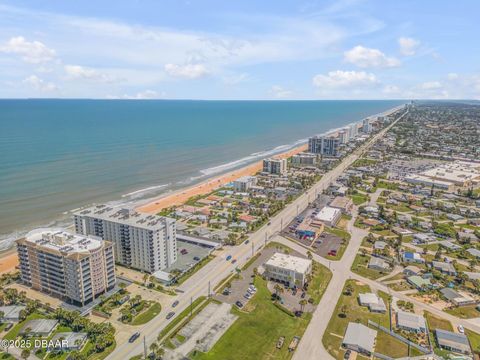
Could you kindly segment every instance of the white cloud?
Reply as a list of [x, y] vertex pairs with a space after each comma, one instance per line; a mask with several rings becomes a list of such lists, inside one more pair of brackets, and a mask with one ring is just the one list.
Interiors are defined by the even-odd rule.
[[395, 67], [401, 64], [399, 60], [393, 57], [387, 57], [384, 53], [377, 49], [367, 48], [359, 45], [345, 52], [344, 53], [344, 59], [346, 62], [354, 64], [360, 67], [366, 68], [371, 67]]
[[336, 71], [330, 71], [327, 75], [321, 74], [314, 76], [313, 80], [313, 84], [318, 87], [327, 88], [335, 88], [358, 87], [366, 87], [375, 85], [379, 82], [374, 74], [361, 71], [360, 72], [354, 71], [346, 71], [338, 70]]
[[459, 77], [460, 76], [456, 73], [449, 73], [447, 76], [448, 80], [457, 80]]
[[442, 84], [438, 81], [432, 81], [428, 82], [421, 83], [419, 87], [424, 90], [433, 90], [442, 88]]
[[148, 89], [133, 95], [129, 95], [125, 94], [121, 96], [116, 96], [110, 95], [106, 97], [109, 99], [122, 99], [137, 100], [141, 100], [158, 99], [162, 98], [166, 95], [165, 94], [164, 92], [159, 93], [156, 91]]
[[209, 72], [206, 67], [202, 64], [196, 64], [178, 65], [169, 63], [164, 66], [164, 68], [167, 74], [171, 76], [189, 79], [195, 79], [203, 77], [209, 74]]
[[42, 43], [38, 41], [27, 41], [23, 36], [19, 36], [15, 37], [12, 37], [7, 43], [0, 47], [1, 52], [20, 55], [23, 61], [34, 64], [37, 64], [47, 62], [53, 60], [55, 56], [55, 51], [49, 48]]
[[417, 40], [412, 38], [404, 37], [402, 37], [398, 39], [401, 54], [405, 56], [414, 56], [417, 50], [420, 45], [420, 41]]
[[85, 79], [94, 81], [105, 82], [112, 82], [116, 81], [116, 78], [100, 72], [94, 69], [77, 65], [64, 65], [64, 69], [69, 79]]
[[47, 82], [35, 75], [31, 75], [23, 80], [22, 82], [29, 85], [35, 89], [44, 92], [49, 92], [54, 91], [58, 89], [56, 85], [55, 84], [51, 82]]
[[269, 93], [273, 95], [273, 97], [283, 99], [293, 97], [291, 96], [295, 93], [292, 91], [284, 88], [284, 87], [277, 85], [273, 85], [270, 90]]
[[382, 90], [383, 93], [387, 95], [396, 95], [400, 94], [401, 91], [399, 87], [395, 85], [386, 85]]

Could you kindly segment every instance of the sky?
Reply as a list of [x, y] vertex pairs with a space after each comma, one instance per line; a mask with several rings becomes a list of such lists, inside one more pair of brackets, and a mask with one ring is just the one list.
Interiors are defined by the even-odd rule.
[[96, 1], [34, 0], [0, 0], [0, 98], [88, 98], [111, 99], [206, 99], [238, 100], [289, 99], [293, 100], [352, 99], [480, 99], [480, 21], [480, 2], [476, 0], [404, 0], [400, 1], [368, 0], [314, 1], [284, 0], [197, 0], [106, 0]]

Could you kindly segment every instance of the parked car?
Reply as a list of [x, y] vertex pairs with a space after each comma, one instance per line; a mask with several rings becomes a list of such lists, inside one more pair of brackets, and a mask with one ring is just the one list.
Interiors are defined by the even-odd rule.
[[235, 259], [234, 258], [231, 262], [233, 263], [231, 264], [234, 264], [238, 261]]
[[200, 261], [200, 258], [197, 256], [196, 256], [192, 259], [195, 261]]
[[462, 334], [464, 334], [465, 331], [463, 326], [462, 325], [458, 325], [458, 331]]
[[167, 320], [171, 318], [175, 315], [175, 312], [169, 312], [166, 317]]
[[247, 294], [244, 294], [244, 298], [248, 299], [247, 300], [251, 299], [251, 295], [249, 293], [245, 293]]
[[247, 240], [243, 243], [247, 244], [251, 241]]
[[284, 335], [283, 337], [282, 335], [278, 340], [276, 346], [277, 349], [281, 349], [284, 343], [285, 339]]
[[132, 343], [139, 337], [140, 337], [140, 332], [138, 332], [134, 333], [129, 339], [129, 342]]
[[230, 261], [232, 259], [232, 255], [228, 255], [226, 258], [227, 261]]
[[172, 307], [176, 307], [179, 303], [178, 299], [177, 301], [173, 301], [175, 302], [172, 304]]
[[243, 306], [243, 303], [239, 301], [236, 301], [235, 305], [240, 308], [244, 307]]
[[183, 249], [179, 252], [183, 255], [185, 255], [189, 252], [185, 249]]

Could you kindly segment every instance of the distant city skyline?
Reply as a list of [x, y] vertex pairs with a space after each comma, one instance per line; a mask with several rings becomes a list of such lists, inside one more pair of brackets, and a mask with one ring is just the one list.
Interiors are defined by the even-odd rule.
[[187, 99], [255, 100], [276, 99], [480, 99], [480, 50], [478, 16], [480, 5], [477, 1], [412, 1], [391, 2], [376, 0], [304, 1], [244, 1], [238, 2], [210, 1], [132, 1], [72, 2], [54, 1], [0, 0], [0, 98]]

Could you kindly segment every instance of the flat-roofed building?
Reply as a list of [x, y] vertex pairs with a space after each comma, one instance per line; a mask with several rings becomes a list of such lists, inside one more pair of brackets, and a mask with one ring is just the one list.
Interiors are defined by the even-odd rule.
[[372, 256], [369, 261], [368, 265], [368, 269], [369, 268], [379, 271], [385, 271], [389, 270], [390, 266], [386, 261], [378, 257], [376, 257]]
[[349, 322], [342, 342], [342, 346], [348, 349], [370, 356], [374, 352], [376, 336], [377, 336], [377, 331], [370, 328], [364, 325], [359, 323]]
[[280, 282], [290, 287], [303, 287], [307, 280], [307, 275], [311, 273], [312, 267], [312, 260], [298, 257], [281, 253], [275, 253], [264, 265], [266, 277], [271, 280]]
[[27, 321], [20, 330], [19, 334], [26, 336], [49, 337], [59, 324], [58, 320], [52, 319], [47, 319], [43, 318], [41, 319], [34, 319]]
[[251, 187], [252, 186], [256, 185], [257, 180], [255, 176], [243, 176], [234, 181], [233, 184], [234, 190], [237, 192], [247, 192]]
[[329, 206], [340, 210], [345, 214], [350, 214], [353, 206], [353, 203], [351, 199], [347, 197], [343, 196], [337, 196], [330, 202]]
[[0, 308], [0, 312], [2, 312], [3, 316], [0, 320], [2, 322], [15, 322], [19, 321], [20, 317], [20, 311], [25, 310], [26, 306], [22, 305], [10, 305], [8, 306], [1, 306]]
[[79, 234], [94, 235], [113, 242], [115, 250], [115, 260], [119, 264], [151, 273], [170, 267], [177, 259], [176, 220], [170, 218], [140, 213], [129, 209], [116, 208], [103, 205], [98, 205], [79, 211], [74, 214], [75, 231]]
[[287, 159], [268, 158], [263, 160], [263, 172], [269, 173], [272, 174], [282, 175], [286, 173], [287, 171]]
[[402, 311], [398, 311], [396, 316], [397, 318], [397, 327], [411, 332], [420, 333], [426, 333], [426, 324], [425, 320], [423, 316], [408, 312]]
[[315, 219], [321, 221], [327, 226], [333, 227], [337, 224], [341, 217], [341, 212], [339, 209], [328, 206], [324, 206], [320, 211], [315, 217]]
[[466, 354], [470, 354], [471, 352], [470, 344], [466, 335], [462, 334], [439, 329], [435, 329], [435, 335], [438, 345], [442, 348], [449, 351]]
[[318, 154], [329, 156], [338, 156], [338, 153], [340, 142], [339, 138], [331, 136], [315, 136], [310, 138], [309, 137], [308, 148], [308, 152]]
[[86, 236], [73, 234], [62, 229], [54, 228], [32, 230], [22, 239], [17, 240], [17, 248], [20, 264], [21, 278], [24, 283], [36, 290], [45, 292], [71, 303], [83, 306], [115, 286], [116, 279], [115, 275], [114, 252], [112, 243], [93, 236]]
[[362, 293], [364, 294], [359, 294], [359, 302], [361, 306], [367, 306], [371, 312], [381, 313], [385, 313], [387, 309], [385, 303], [383, 299], [377, 295], [373, 293]]

